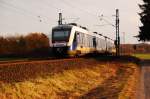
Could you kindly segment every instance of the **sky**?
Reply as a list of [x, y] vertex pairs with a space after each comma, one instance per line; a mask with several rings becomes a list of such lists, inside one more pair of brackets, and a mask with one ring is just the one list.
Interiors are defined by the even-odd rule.
[[25, 35], [32, 32], [40, 32], [44, 33], [49, 36], [50, 36], [52, 28], [53, 27], [59, 24], [57, 23], [58, 19], [58, 13], [61, 12], [63, 16], [63, 23], [70, 23], [75, 22], [83, 26], [87, 27], [90, 31], [94, 32], [96, 31], [113, 39], [115, 39], [115, 29], [112, 25], [108, 24], [108, 22], [115, 25], [115, 14], [116, 9], [119, 9], [120, 27], [120, 31], [121, 43], [139, 43], [137, 39], [134, 36], [138, 35], [139, 30], [139, 26], [141, 26], [140, 18], [138, 14], [138, 13], [142, 12], [141, 11], [138, 5], [138, 4], [142, 4], [142, 0], [0, 0], [0, 36], [14, 36]]

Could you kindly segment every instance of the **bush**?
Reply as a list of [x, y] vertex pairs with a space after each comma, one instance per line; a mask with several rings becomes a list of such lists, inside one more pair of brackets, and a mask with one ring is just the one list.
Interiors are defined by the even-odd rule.
[[0, 38], [0, 54], [1, 58], [3, 56], [20, 56], [20, 57], [22, 56], [29, 57], [27, 56], [31, 57], [35, 55], [38, 56], [44, 56], [49, 54], [49, 40], [47, 36], [45, 34], [41, 33], [31, 33], [26, 36], [10, 37], [5, 37], [7, 38], [1, 37]]

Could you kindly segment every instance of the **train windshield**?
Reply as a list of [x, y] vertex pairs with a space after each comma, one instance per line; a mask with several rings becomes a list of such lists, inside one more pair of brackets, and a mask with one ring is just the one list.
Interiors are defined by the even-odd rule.
[[55, 30], [57, 31], [53, 31], [52, 36], [53, 41], [68, 41], [69, 39], [70, 31], [68, 30]]

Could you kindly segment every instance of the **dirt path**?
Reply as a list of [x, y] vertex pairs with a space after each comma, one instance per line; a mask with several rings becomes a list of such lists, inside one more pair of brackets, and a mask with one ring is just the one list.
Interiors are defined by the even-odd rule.
[[150, 99], [150, 60], [142, 60], [141, 63], [141, 75], [140, 82], [137, 94], [137, 99]]
[[120, 94], [122, 90], [124, 86], [124, 85], [127, 81], [127, 80], [129, 77], [130, 74], [131, 76], [133, 71], [131, 69], [129, 70], [128, 68], [124, 67], [120, 68], [119, 69], [116, 75], [118, 76], [111, 77], [104, 82], [103, 83], [103, 84], [99, 86], [94, 89], [93, 89], [86, 94], [81, 97], [80, 99], [118, 99], [119, 95], [119, 92]]

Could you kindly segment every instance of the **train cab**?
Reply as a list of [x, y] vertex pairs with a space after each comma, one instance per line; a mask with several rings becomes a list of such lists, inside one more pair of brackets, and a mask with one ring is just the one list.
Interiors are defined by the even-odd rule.
[[71, 29], [72, 27], [68, 25], [60, 25], [58, 26], [53, 28], [52, 31], [52, 48], [54, 49], [52, 49], [54, 53], [55, 54], [59, 55], [63, 55], [67, 54], [67, 52], [69, 48], [68, 44], [71, 32]]

